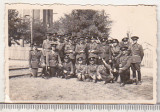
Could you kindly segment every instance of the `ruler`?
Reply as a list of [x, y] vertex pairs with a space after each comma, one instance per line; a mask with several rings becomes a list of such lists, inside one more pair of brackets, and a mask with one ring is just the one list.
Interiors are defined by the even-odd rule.
[[21, 111], [25, 112], [26, 111], [31, 112], [42, 111], [45, 112], [43, 111], [51, 112], [49, 111], [56, 112], [160, 112], [160, 105], [114, 105], [96, 104], [0, 104], [0, 111], [11, 112], [16, 112]]

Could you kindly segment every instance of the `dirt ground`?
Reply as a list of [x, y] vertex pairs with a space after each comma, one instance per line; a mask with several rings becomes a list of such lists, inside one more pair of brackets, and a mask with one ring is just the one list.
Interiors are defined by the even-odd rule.
[[[36, 78], [31, 78], [28, 76], [24, 76], [12, 78], [9, 79], [10, 83], [9, 90], [10, 88], [10, 99], [13, 101], [28, 101], [32, 100], [51, 101], [65, 101], [69, 100], [73, 101], [80, 100], [109, 100], [152, 100], [153, 96], [153, 80], [152, 76], [153, 75], [148, 72], [147, 73], [142, 72], [142, 77], [143, 81], [142, 85], [137, 85], [129, 84], [124, 86], [126, 87], [120, 87], [120, 83], [111, 83], [104, 85], [103, 83], [105, 82], [101, 81], [100, 81], [96, 83], [90, 82], [85, 82], [77, 81], [76, 78], [69, 79], [67, 80], [54, 77], [49, 79], [44, 79], [40, 77]], [[10, 72], [10, 75], [18, 73], [16, 72], [18, 71], [14, 71]], [[21, 72], [19, 71], [19, 73], [23, 73]], [[142, 70], [145, 71], [147, 70]]]

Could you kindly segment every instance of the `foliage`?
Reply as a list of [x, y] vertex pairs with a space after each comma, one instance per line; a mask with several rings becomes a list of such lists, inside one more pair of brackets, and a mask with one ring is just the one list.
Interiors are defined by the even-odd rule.
[[104, 11], [105, 10], [99, 11], [93, 10], [87, 9], [89, 10], [83, 10], [77, 9], [79, 10], [73, 10], [70, 14], [66, 14], [65, 17], [62, 18], [58, 21], [54, 22], [53, 27], [54, 32], [57, 32], [59, 34], [65, 34], [72, 33], [73, 36], [81, 37], [82, 36], [95, 36], [107, 38], [109, 35], [110, 27], [112, 22], [109, 19], [109, 15], [106, 15]]

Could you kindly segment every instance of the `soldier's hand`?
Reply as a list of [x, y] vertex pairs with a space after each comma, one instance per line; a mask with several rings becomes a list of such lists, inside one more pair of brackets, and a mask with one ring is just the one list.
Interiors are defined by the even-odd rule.
[[111, 61], [113, 60], [109, 60], [109, 63], [113, 62]]
[[48, 69], [50, 69], [49, 65], [47, 68]]

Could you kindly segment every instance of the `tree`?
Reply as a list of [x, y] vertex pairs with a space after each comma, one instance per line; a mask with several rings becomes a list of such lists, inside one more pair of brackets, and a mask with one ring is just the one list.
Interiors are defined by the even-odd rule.
[[54, 21], [53, 28], [54, 32], [65, 34], [71, 33], [73, 37], [74, 36], [78, 36], [76, 37], [85, 36], [96, 36], [101, 37], [108, 38], [110, 32], [110, 28], [112, 21], [110, 21], [109, 16], [110, 15], [106, 15], [104, 10], [100, 11], [92, 10], [91, 9], [83, 10], [77, 9], [79, 10], [73, 10], [70, 14], [66, 14], [65, 17], [61, 18], [59, 21], [55, 22]]

